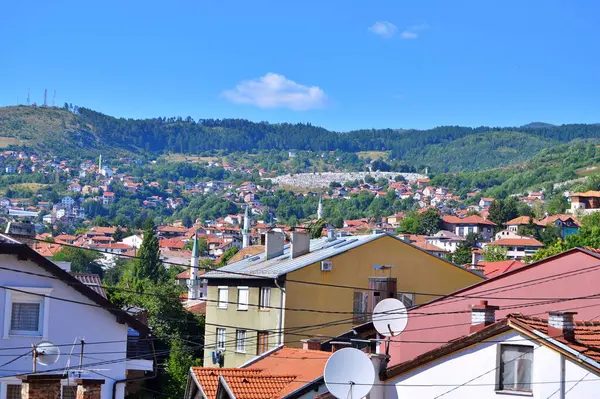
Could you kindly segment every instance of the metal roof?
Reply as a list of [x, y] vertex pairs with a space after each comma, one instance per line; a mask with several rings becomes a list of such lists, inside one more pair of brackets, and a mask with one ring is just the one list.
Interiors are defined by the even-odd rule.
[[310, 246], [309, 253], [298, 257], [294, 259], [290, 259], [290, 244], [284, 245], [284, 254], [267, 260], [264, 252], [225, 266], [217, 270], [205, 274], [204, 278], [273, 278], [281, 276], [309, 265], [332, 257], [384, 236], [394, 236], [384, 233], [356, 236], [338, 237], [330, 242], [327, 237], [310, 240]]

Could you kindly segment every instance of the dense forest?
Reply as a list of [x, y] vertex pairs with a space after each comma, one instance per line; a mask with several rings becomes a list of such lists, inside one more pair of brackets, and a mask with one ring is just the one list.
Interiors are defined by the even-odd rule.
[[527, 160], [543, 149], [570, 142], [576, 139], [600, 139], [600, 124], [575, 124], [558, 126], [536, 123], [520, 127], [476, 127], [444, 126], [426, 130], [380, 129], [350, 131], [345, 133], [335, 132], [309, 124], [254, 122], [241, 119], [199, 119], [175, 117], [161, 117], [150, 119], [135, 119], [115, 118], [87, 108], [65, 104], [62, 109], [54, 108], [14, 107], [0, 108], [0, 138], [14, 139], [13, 146], [32, 146], [65, 153], [106, 148], [121, 151], [149, 154], [179, 153], [198, 154], [217, 151], [254, 153], [271, 150], [292, 150], [320, 152], [334, 151], [352, 153], [363, 151], [386, 151], [390, 160], [405, 161], [416, 167], [427, 167], [436, 172], [449, 172], [493, 168]]

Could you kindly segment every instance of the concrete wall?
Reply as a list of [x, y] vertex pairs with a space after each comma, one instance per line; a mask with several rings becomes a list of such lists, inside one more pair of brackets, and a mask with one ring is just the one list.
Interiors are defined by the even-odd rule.
[[[368, 278], [378, 276], [391, 276], [397, 278], [397, 291], [407, 293], [448, 293], [484, 280], [481, 276], [462, 269], [393, 237], [385, 236], [331, 258], [333, 267], [331, 272], [322, 272], [318, 262], [288, 274], [287, 279], [368, 288]], [[316, 309], [342, 313], [324, 313], [287, 311], [285, 317], [286, 334], [285, 339], [286, 345], [301, 346], [298, 340], [308, 338], [312, 335], [334, 336], [347, 331], [352, 327], [354, 289], [349, 289], [296, 283], [287, 281], [286, 286], [286, 307], [291, 308]], [[435, 298], [425, 295], [415, 295], [415, 303], [420, 304]], [[305, 328], [292, 332], [288, 329], [332, 322], [336, 325]], [[376, 271], [372, 265], [389, 265], [394, 267], [383, 271]]]
[[[37, 365], [37, 372], [43, 371], [60, 370], [61, 374], [66, 367], [79, 368], [79, 360], [80, 346], [72, 346], [73, 343], [78, 343], [81, 338], [85, 339], [84, 356], [83, 365], [109, 361], [109, 364], [86, 367], [95, 369], [109, 377], [116, 379], [125, 379], [126, 371], [124, 359], [127, 345], [127, 325], [117, 323], [115, 316], [102, 308], [45, 298], [43, 309], [45, 329], [43, 336], [22, 336], [4, 335], [6, 323], [10, 323], [10, 307], [6, 310], [7, 299], [14, 291], [0, 289], [0, 349], [5, 354], [21, 355], [34, 343], [46, 340], [60, 346], [61, 356], [57, 363], [50, 366]], [[47, 278], [4, 270], [0, 270], [0, 285], [22, 290], [41, 289], [52, 289], [48, 295], [92, 304], [96, 304], [66, 284], [54, 278]], [[20, 383], [13, 375], [32, 372], [32, 356], [25, 356], [0, 369], [0, 399], [5, 397], [6, 385]], [[52, 276], [31, 262], [17, 260], [16, 256], [0, 255], [0, 263], [3, 267]], [[102, 389], [102, 399], [112, 398], [112, 387], [114, 380], [106, 378], [106, 382]], [[123, 398], [124, 386], [119, 384], [116, 398]], [[83, 378], [105, 378], [90, 372]], [[12, 358], [2, 357], [2, 364]], [[110, 343], [98, 344], [93, 343], [115, 341]]]
[[[207, 347], [204, 352], [204, 365], [212, 368], [211, 352], [216, 349], [216, 328], [225, 328], [226, 332], [225, 367], [236, 367], [250, 360], [257, 355], [257, 331], [271, 330], [269, 337], [269, 350], [278, 345], [279, 338], [276, 332], [279, 328], [280, 312], [277, 308], [281, 305], [281, 291], [275, 287], [271, 287], [270, 309], [260, 309], [256, 306], [259, 302], [259, 287], [249, 286], [249, 305], [247, 310], [238, 310], [237, 304], [229, 303], [226, 310], [217, 307], [218, 294], [218, 286], [210, 285], [208, 289], [208, 300], [206, 312], [205, 343]], [[246, 353], [236, 353], [236, 329], [247, 329]], [[228, 289], [228, 302], [238, 302], [238, 294], [237, 285], [230, 285]], [[248, 286], [244, 281], [240, 279], [239, 286]], [[271, 284], [271, 280], [266, 280], [267, 284]], [[212, 324], [217, 324], [224, 327], [218, 327]], [[237, 328], [225, 327], [227, 326], [234, 326]]]
[[[418, 398], [433, 398], [448, 392], [443, 398], [478, 399], [508, 397], [514, 397], [515, 393], [496, 392], [498, 357], [498, 341], [520, 345], [528, 345], [534, 347], [533, 356], [532, 394], [516, 395], [531, 397], [535, 399], [560, 398], [561, 364], [563, 357], [557, 352], [545, 346], [541, 346], [513, 331], [493, 338], [490, 343], [482, 343], [436, 361], [405, 374], [386, 381], [385, 399]], [[600, 381], [597, 376], [569, 360], [565, 360], [565, 389], [567, 399], [576, 399], [597, 398], [600, 391]], [[454, 388], [473, 379], [473, 381], [450, 392]], [[371, 396], [371, 399], [382, 399], [384, 398]]]

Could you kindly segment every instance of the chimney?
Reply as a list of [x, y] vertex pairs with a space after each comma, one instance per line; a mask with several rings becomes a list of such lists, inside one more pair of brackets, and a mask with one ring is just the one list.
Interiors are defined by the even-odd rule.
[[291, 244], [290, 246], [291, 258], [294, 259], [302, 255], [309, 253], [310, 241], [309, 235], [305, 232], [293, 231], [291, 234]]
[[483, 300], [477, 305], [473, 305], [471, 309], [471, 316], [472, 324], [471, 322], [470, 332], [473, 333], [479, 331], [488, 326], [495, 323], [495, 311], [500, 308], [497, 306], [493, 306], [489, 305], [487, 300]]
[[39, 374], [35, 374], [18, 377], [22, 380], [21, 389], [21, 399], [61, 399], [61, 381], [64, 377], [60, 373], [59, 375]]
[[321, 341], [317, 339], [304, 339], [300, 341], [302, 341], [304, 350], [321, 350]]
[[271, 259], [278, 256], [282, 255], [284, 251], [284, 238], [283, 233], [278, 232], [274, 231], [268, 231], [265, 236], [265, 249], [266, 259]]
[[472, 266], [477, 266], [478, 262], [478, 254], [476, 252], [472, 251]]
[[376, 305], [382, 300], [388, 298], [396, 298], [397, 292], [397, 279], [393, 277], [369, 277], [368, 281], [369, 285], [369, 288], [367, 304], [368, 309], [366, 310], [370, 313], [373, 312]]
[[548, 336], [551, 338], [558, 338], [563, 337], [567, 340], [572, 341], [575, 339], [575, 334], [574, 327], [575, 329], [574, 316], [578, 312], [564, 312], [556, 311], [554, 312], [549, 312], [548, 325]]
[[327, 237], [329, 242], [336, 240], [336, 233], [334, 228], [332, 227], [333, 228], [328, 228], [327, 233]]
[[332, 341], [331, 343], [330, 341], [331, 348], [331, 352], [335, 352], [339, 350], [344, 348], [348, 348], [352, 346], [353, 345], [349, 342], [341, 341]]

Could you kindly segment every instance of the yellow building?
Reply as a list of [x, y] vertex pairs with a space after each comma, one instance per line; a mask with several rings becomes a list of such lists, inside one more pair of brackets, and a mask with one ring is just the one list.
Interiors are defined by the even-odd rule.
[[482, 276], [424, 251], [394, 236], [385, 233], [360, 236], [332, 237], [310, 240], [305, 233], [292, 232], [291, 244], [285, 246], [282, 233], [271, 231], [266, 235], [264, 252], [246, 258], [204, 275], [208, 282], [205, 342], [205, 366], [212, 366], [215, 354], [222, 354], [225, 367], [236, 367], [250, 360], [255, 356], [280, 345], [301, 346], [301, 340], [317, 336], [328, 338], [347, 331], [353, 326], [369, 321], [368, 316], [379, 299], [396, 296], [408, 306], [421, 304], [437, 298], [433, 294], [443, 295], [482, 281]]

